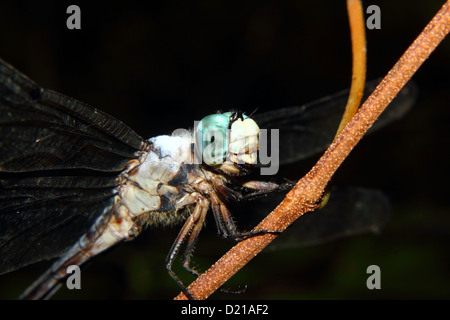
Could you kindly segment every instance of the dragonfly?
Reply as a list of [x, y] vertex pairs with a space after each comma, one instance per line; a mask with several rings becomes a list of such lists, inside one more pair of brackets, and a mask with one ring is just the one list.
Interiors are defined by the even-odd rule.
[[[40, 86], [0, 58], [0, 256], [0, 274], [8, 273], [38, 261], [56, 259], [48, 270], [24, 291], [20, 298], [29, 299], [50, 298], [68, 276], [67, 269], [73, 265], [81, 266], [92, 258], [120, 242], [133, 240], [148, 226], [183, 225], [167, 256], [166, 267], [172, 278], [185, 290], [183, 283], [172, 270], [175, 259], [183, 250], [182, 261], [184, 268], [198, 277], [199, 273], [190, 266], [190, 258], [208, 212], [212, 211], [220, 236], [237, 240], [257, 235], [237, 230], [228, 203], [250, 201], [255, 198], [274, 202], [277, 192], [285, 191], [292, 183], [250, 179], [251, 172], [260, 167], [255, 161], [257, 156], [259, 128], [280, 129], [280, 164], [292, 163], [309, 157], [325, 149], [331, 142], [343, 111], [348, 93], [347, 90], [306, 105], [289, 107], [249, 116], [237, 110], [206, 116], [195, 129], [154, 137], [146, 140], [119, 120], [87, 104]], [[364, 189], [334, 192], [322, 218], [332, 216], [333, 224], [322, 228], [311, 219], [309, 230], [315, 230], [315, 234], [308, 238], [308, 232], [302, 232], [305, 242], [315, 242], [376, 228], [385, 220], [388, 207], [386, 198], [379, 193]], [[403, 89], [388, 109], [370, 130], [373, 131], [403, 116], [414, 103], [416, 89], [411, 85]], [[225, 132], [223, 147], [215, 148], [213, 160], [200, 156], [220, 135], [203, 139], [210, 128], [221, 133]], [[348, 218], [333, 216], [333, 208]], [[372, 90], [375, 84], [370, 84], [367, 89]]]

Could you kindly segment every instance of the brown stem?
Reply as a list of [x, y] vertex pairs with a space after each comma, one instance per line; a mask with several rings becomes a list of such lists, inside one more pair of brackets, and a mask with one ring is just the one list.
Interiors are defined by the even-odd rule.
[[335, 137], [335, 139], [351, 120], [356, 113], [360, 104], [364, 92], [366, 72], [366, 48], [365, 29], [364, 16], [361, 1], [359, 0], [347, 0], [347, 9], [349, 17], [349, 21], [351, 34], [352, 50], [352, 78], [351, 87], [347, 104]]
[[[354, 117], [307, 175], [301, 179], [289, 193], [280, 205], [255, 228], [255, 230], [283, 230], [304, 213], [315, 208], [327, 183], [339, 166], [373, 123], [411, 77], [450, 31], [450, 0], [448, 0], [399, 60], [366, 101]], [[246, 239], [239, 243], [231, 249], [208, 270], [187, 288], [195, 299], [205, 299], [216, 290], [274, 239], [276, 236], [272, 234], [266, 234]], [[187, 299], [185, 295], [181, 292], [175, 299]]]

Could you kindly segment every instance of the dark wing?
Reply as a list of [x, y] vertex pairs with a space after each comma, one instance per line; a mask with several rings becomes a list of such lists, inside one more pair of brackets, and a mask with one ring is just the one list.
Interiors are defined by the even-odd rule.
[[[280, 129], [280, 133], [279, 141], [282, 141], [279, 152], [280, 156], [280, 164], [285, 164], [295, 162], [309, 157], [324, 150], [329, 146], [333, 139], [344, 111], [348, 96], [348, 90], [335, 94], [302, 106], [296, 106], [283, 108], [259, 114], [252, 115], [252, 117], [262, 129]], [[417, 88], [413, 83], [409, 83], [404, 87], [369, 131], [369, 133], [382, 127], [402, 117], [411, 107], [415, 101], [417, 94]], [[367, 83], [366, 87], [364, 100], [375, 88], [379, 80]]]
[[[306, 214], [301, 217], [273, 241], [267, 250], [277, 250], [309, 246], [361, 234], [378, 232], [383, 229], [390, 217], [391, 207], [389, 199], [380, 191], [372, 189], [357, 187], [338, 187], [332, 187], [330, 198], [325, 207]], [[241, 218], [253, 212], [258, 214], [259, 219], [269, 213], [284, 199], [285, 193], [278, 193], [246, 203], [240, 203], [242, 213], [238, 221], [250, 225], [254, 225], [253, 219], [258, 219], [255, 214], [247, 219]]]
[[381, 231], [389, 220], [391, 211], [391, 206], [387, 197], [380, 191], [372, 189], [352, 187], [335, 187], [332, 191], [329, 201], [324, 208], [305, 214], [281, 235], [273, 244], [273, 249], [277, 250], [285, 248], [314, 245], [343, 238], [366, 233], [376, 233]]
[[141, 137], [118, 120], [90, 106], [55, 92], [40, 87], [0, 58], [0, 257], [0, 274], [14, 270], [34, 262], [59, 256], [90, 228], [99, 217], [111, 214], [114, 203], [114, 189], [117, 185], [116, 177], [127, 165], [129, 161], [136, 158], [144, 143]]

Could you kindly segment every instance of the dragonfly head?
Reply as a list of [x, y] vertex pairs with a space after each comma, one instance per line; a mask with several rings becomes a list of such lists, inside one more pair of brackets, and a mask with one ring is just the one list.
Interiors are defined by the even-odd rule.
[[257, 154], [259, 143], [259, 128], [255, 121], [238, 110], [233, 112], [227, 112], [219, 114], [208, 115], [201, 120], [198, 125], [195, 134], [197, 152], [202, 155], [202, 162], [208, 165], [230, 174], [239, 174], [239, 170], [236, 165], [244, 164], [251, 165], [257, 163]]

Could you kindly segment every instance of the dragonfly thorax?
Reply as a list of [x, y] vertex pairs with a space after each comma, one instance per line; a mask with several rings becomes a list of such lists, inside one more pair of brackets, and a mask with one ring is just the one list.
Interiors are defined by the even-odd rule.
[[168, 212], [177, 208], [179, 199], [183, 197], [184, 193], [182, 186], [189, 184], [187, 176], [187, 167], [184, 165], [192, 162], [193, 156], [191, 149], [191, 136], [187, 134], [184, 136], [159, 136], [149, 139], [150, 145], [150, 150], [142, 155], [139, 161], [140, 163], [126, 173], [125, 176], [127, 182], [122, 185], [119, 192], [122, 204], [128, 209], [131, 216], [135, 217], [147, 212]]

